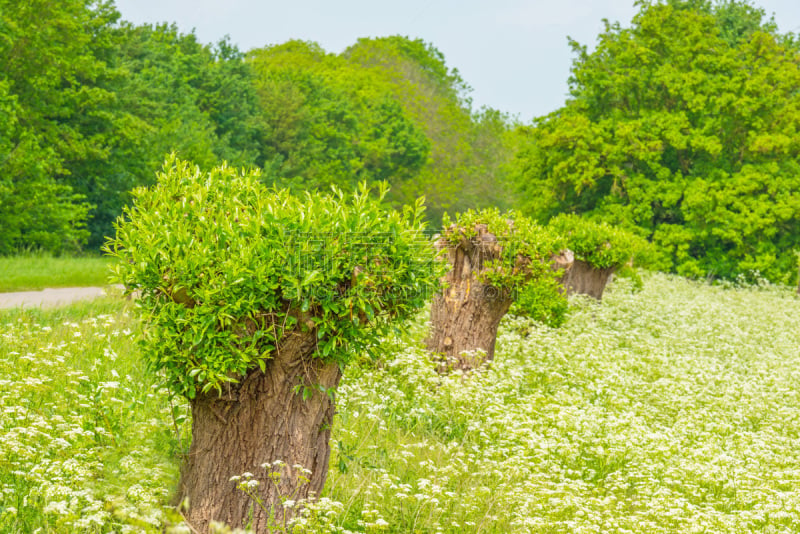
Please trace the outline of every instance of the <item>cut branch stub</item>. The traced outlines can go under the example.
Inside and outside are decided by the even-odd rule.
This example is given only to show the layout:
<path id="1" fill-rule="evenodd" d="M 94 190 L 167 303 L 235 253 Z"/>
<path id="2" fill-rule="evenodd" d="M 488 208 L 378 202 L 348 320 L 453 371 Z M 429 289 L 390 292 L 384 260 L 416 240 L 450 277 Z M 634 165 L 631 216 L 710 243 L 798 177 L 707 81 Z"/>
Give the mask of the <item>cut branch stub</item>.
<path id="1" fill-rule="evenodd" d="M 570 249 L 564 249 L 551 257 L 551 269 L 557 273 L 557 282 L 565 289 L 562 291 L 566 291 L 566 285 L 565 280 L 567 280 L 570 274 L 575 261 L 574 254 Z"/>

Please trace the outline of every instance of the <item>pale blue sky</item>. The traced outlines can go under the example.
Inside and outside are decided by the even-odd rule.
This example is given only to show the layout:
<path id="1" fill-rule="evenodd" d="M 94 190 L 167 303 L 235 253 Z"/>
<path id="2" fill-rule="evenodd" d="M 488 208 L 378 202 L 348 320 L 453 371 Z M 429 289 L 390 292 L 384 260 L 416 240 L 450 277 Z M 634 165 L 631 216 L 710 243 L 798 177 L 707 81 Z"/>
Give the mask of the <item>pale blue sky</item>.
<path id="1" fill-rule="evenodd" d="M 473 88 L 472 97 L 476 108 L 485 105 L 517 116 L 525 122 L 559 108 L 565 100 L 572 54 L 567 42 L 568 34 L 583 44 L 593 45 L 605 18 L 628 25 L 635 11 L 632 0 L 407 0 L 400 2 L 370 0 L 115 0 L 124 19 L 134 22 L 175 22 L 183 32 L 194 30 L 202 42 L 215 42 L 227 34 L 243 50 L 282 42 L 294 38 L 317 41 L 329 52 L 340 52 L 359 38 L 400 34 L 429 41 L 444 53 L 449 66 L 457 68 L 467 83 Z M 765 9 L 768 16 L 773 14 L 781 32 L 800 32 L 800 0 L 755 0 L 755 4 Z"/>

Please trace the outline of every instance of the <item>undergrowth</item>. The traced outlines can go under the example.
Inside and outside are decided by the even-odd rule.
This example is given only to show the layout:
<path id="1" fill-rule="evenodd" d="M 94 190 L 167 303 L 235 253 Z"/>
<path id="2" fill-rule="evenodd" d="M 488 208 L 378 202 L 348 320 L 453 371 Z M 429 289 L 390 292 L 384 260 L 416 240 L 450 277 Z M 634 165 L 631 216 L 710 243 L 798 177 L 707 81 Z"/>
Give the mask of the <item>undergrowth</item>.
<path id="1" fill-rule="evenodd" d="M 384 339 L 379 360 L 361 360 L 348 367 L 338 394 L 329 474 L 322 498 L 295 526 L 299 532 L 666 533 L 800 532 L 800 363 L 798 359 L 800 302 L 790 289 L 772 286 L 725 288 L 649 273 L 636 291 L 629 280 L 616 280 L 601 303 L 573 298 L 567 322 L 558 330 L 512 316 L 502 322 L 495 360 L 472 375 L 440 377 L 420 345 L 426 328 L 422 318 L 406 337 Z M 160 532 L 170 519 L 167 505 L 175 486 L 181 447 L 186 445 L 185 406 L 175 408 L 184 443 L 179 444 L 166 391 L 142 368 L 134 342 L 138 327 L 123 303 L 105 301 L 53 311 L 17 311 L 0 313 L 0 532 Z"/>

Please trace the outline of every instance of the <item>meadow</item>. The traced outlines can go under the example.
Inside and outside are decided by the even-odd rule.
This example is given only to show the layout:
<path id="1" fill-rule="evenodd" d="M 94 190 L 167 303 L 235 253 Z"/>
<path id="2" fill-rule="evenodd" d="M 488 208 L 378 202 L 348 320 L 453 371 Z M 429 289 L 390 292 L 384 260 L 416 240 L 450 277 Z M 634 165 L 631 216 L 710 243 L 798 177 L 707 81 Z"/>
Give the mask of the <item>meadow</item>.
<path id="1" fill-rule="evenodd" d="M 32 252 L 13 256 L 0 256 L 0 292 L 7 292 L 37 290 L 46 288 L 71 287 L 106 286 L 109 282 L 109 258 L 100 256 L 85 256 L 81 257 L 65 256 L 55 256 L 45 253 Z"/>
<path id="2" fill-rule="evenodd" d="M 295 532 L 546 533 L 791 533 L 800 531 L 800 333 L 795 326 L 800 300 L 789 288 L 766 285 L 743 287 L 709 285 L 662 274 L 644 274 L 641 289 L 626 280 L 615 281 L 601 304 L 575 297 L 566 325 L 554 330 L 525 319 L 508 317 L 502 322 L 495 361 L 469 376 L 440 376 L 420 345 L 426 329 L 424 314 L 404 335 L 383 340 L 378 361 L 363 359 L 348 368 L 338 393 L 330 467 L 324 494 L 295 525 Z M 0 532 L 190 532 L 168 507 L 190 429 L 186 404 L 170 395 L 142 365 L 135 342 L 141 328 L 129 303 L 108 299 L 52 310 L 0 310 Z"/>

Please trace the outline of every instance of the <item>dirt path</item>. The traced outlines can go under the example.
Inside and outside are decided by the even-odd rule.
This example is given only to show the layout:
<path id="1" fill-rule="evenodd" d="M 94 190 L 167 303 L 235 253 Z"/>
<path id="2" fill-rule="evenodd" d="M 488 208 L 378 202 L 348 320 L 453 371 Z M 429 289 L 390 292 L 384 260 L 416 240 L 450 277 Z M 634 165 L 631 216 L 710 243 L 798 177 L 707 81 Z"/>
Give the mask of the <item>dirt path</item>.
<path id="1" fill-rule="evenodd" d="M 81 300 L 88 300 L 106 295 L 108 288 L 94 287 L 79 287 L 77 288 L 48 288 L 38 291 L 15 292 L 9 293 L 0 293 L 0 308 L 35 307 L 54 307 L 67 304 Z"/>

